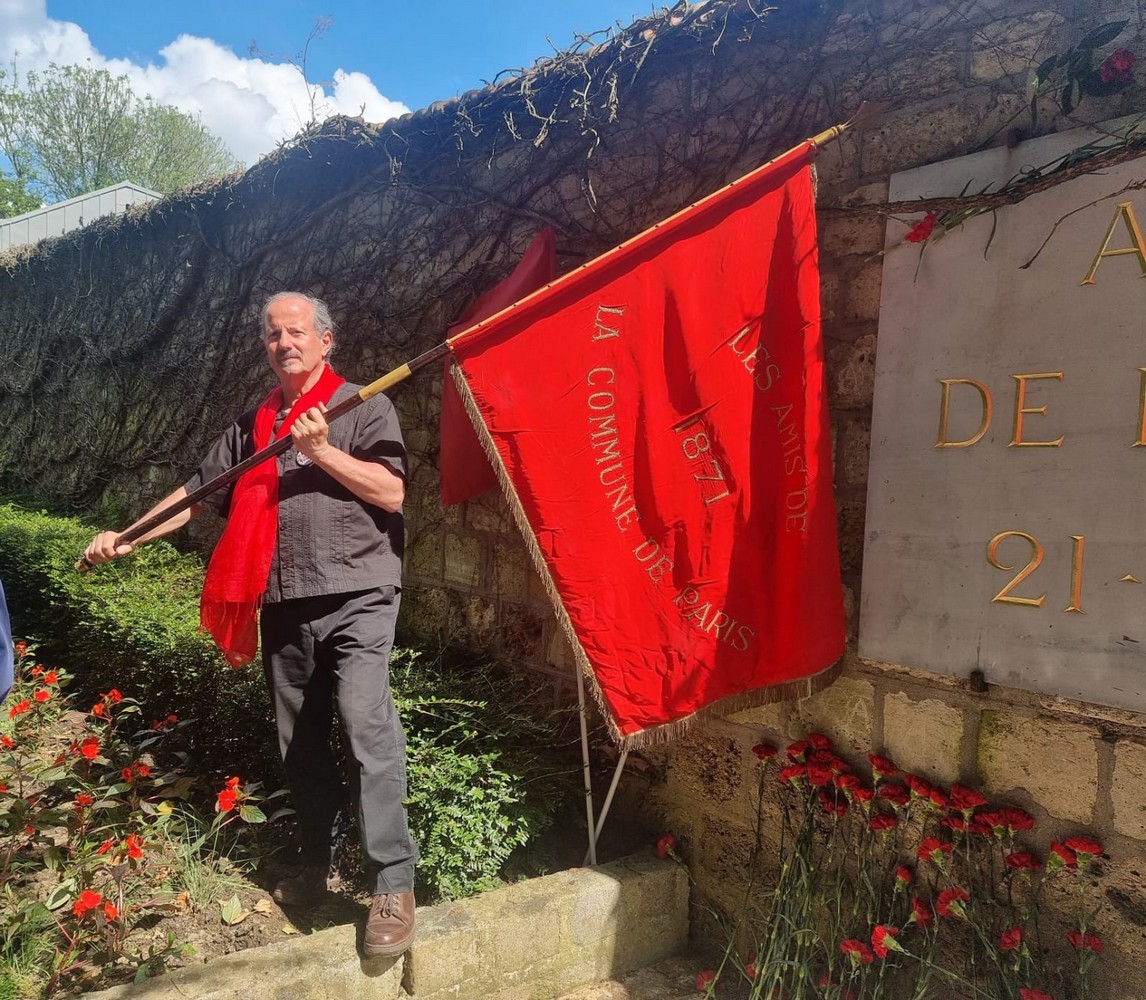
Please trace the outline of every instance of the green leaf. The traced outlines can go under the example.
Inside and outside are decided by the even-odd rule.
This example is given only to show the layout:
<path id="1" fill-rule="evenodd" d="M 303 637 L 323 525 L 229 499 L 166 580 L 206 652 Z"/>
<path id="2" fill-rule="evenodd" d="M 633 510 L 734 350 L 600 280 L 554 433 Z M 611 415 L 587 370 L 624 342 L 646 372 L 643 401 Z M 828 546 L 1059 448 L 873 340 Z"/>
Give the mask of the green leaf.
<path id="1" fill-rule="evenodd" d="M 221 908 L 221 915 L 223 923 L 227 925 L 232 925 L 238 922 L 242 917 L 242 910 L 241 903 L 237 895 L 233 895 L 229 900 L 220 904 Z"/>
<path id="2" fill-rule="evenodd" d="M 72 900 L 76 887 L 75 879 L 68 879 L 59 883 L 52 891 L 45 902 L 47 910 L 56 910 L 64 906 Z"/>
<path id="3" fill-rule="evenodd" d="M 239 809 L 240 818 L 247 823 L 256 824 L 265 822 L 267 818 L 265 814 L 257 806 L 246 804 L 242 804 Z"/>
<path id="4" fill-rule="evenodd" d="M 1056 68 L 1060 57 L 1056 54 L 1049 57 L 1038 66 L 1035 72 L 1037 86 L 1047 79 L 1051 72 Z"/>
<path id="5" fill-rule="evenodd" d="M 1074 89 L 1076 85 L 1075 81 L 1071 79 L 1064 87 L 1061 94 L 1060 101 L 1062 110 L 1065 115 L 1069 115 L 1072 111 L 1074 107 L 1073 96 Z"/>
<path id="6" fill-rule="evenodd" d="M 1087 50 L 1101 47 L 1116 39 L 1129 24 L 1129 20 L 1116 21 L 1102 25 L 1092 31 L 1079 42 L 1076 48 Z"/>

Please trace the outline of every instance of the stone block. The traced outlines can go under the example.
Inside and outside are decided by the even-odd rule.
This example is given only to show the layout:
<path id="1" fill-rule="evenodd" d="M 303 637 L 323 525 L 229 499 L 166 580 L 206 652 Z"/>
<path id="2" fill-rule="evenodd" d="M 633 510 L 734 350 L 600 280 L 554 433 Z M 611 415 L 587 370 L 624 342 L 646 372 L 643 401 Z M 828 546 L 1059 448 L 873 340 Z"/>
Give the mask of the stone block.
<path id="1" fill-rule="evenodd" d="M 446 537 L 444 545 L 444 577 L 447 582 L 473 587 L 479 586 L 481 578 L 481 544 L 476 538 L 455 534 L 451 534 Z"/>
<path id="2" fill-rule="evenodd" d="M 499 544 L 493 551 L 493 591 L 496 596 L 516 598 L 524 597 L 528 593 L 529 577 L 531 571 L 526 554 L 519 549 Z"/>
<path id="3" fill-rule="evenodd" d="M 441 534 L 429 531 L 419 531 L 413 537 L 406 551 L 407 571 L 416 576 L 435 581 L 441 580 L 443 572 L 443 548 Z"/>
<path id="4" fill-rule="evenodd" d="M 545 658 L 548 663 L 563 670 L 571 672 L 576 669 L 576 662 L 573 649 L 563 629 L 555 626 L 551 631 L 547 645 Z"/>
<path id="5" fill-rule="evenodd" d="M 871 333 L 848 343 L 841 344 L 830 351 L 827 359 L 830 383 L 830 396 L 833 409 L 867 409 L 871 408 L 874 392 L 876 337 Z"/>
<path id="6" fill-rule="evenodd" d="M 506 534 L 514 530 L 506 502 L 500 491 L 495 489 L 470 500 L 465 505 L 466 526 L 474 530 Z"/>
<path id="7" fill-rule="evenodd" d="M 826 212 L 820 228 L 820 247 L 823 255 L 841 257 L 860 254 L 866 257 L 877 253 L 883 248 L 884 220 L 880 214 L 870 211 L 850 211 L 838 209 Z"/>
<path id="8" fill-rule="evenodd" d="M 701 731 L 678 741 L 670 758 L 669 785 L 671 794 L 714 803 L 729 803 L 740 793 L 744 760 L 740 748 L 735 741 L 724 737 L 715 737 Z"/>
<path id="9" fill-rule="evenodd" d="M 94 1000 L 186 1000 L 189 996 L 202 1000 L 313 1000 L 342 1000 L 349 996 L 366 1000 L 405 1000 L 402 984 L 404 959 L 360 959 L 356 946 L 357 928 L 353 925 L 344 925 L 280 943 L 240 951 L 203 964 L 189 966 L 138 984 L 130 984 L 83 995 Z"/>
<path id="10" fill-rule="evenodd" d="M 872 725 L 874 710 L 874 687 L 869 681 L 844 676 L 839 678 L 825 690 L 794 704 L 788 732 L 795 735 L 813 731 L 820 732 L 832 739 L 843 752 L 850 753 L 858 761 L 871 749 Z"/>
<path id="11" fill-rule="evenodd" d="M 1097 793 L 1098 771 L 1097 733 L 1090 727 L 1046 717 L 1030 718 L 998 711 L 986 711 L 981 714 L 977 752 L 982 791 L 1002 797 L 1023 789 L 1054 817 L 1083 824 L 1091 824 Z"/>
<path id="12" fill-rule="evenodd" d="M 1111 791 L 1114 812 L 1113 825 L 1117 833 L 1139 840 L 1146 840 L 1146 744 L 1121 739 L 1116 745 L 1114 755 L 1115 760 Z"/>
<path id="13" fill-rule="evenodd" d="M 960 710 L 937 699 L 929 698 L 917 701 L 902 693 L 885 696 L 883 707 L 883 748 L 901 769 L 948 784 L 959 779 L 964 730 L 963 714 Z"/>
<path id="14" fill-rule="evenodd" d="M 782 702 L 776 702 L 750 708 L 730 714 L 725 719 L 735 724 L 753 728 L 763 728 L 771 734 L 782 734 L 785 730 L 785 723 L 787 708 L 786 704 Z"/>
<path id="15" fill-rule="evenodd" d="M 882 277 L 882 266 L 880 260 L 873 260 L 865 263 L 853 272 L 848 274 L 845 286 L 845 300 L 841 318 L 846 323 L 877 322 L 879 317 Z"/>
<path id="16" fill-rule="evenodd" d="M 847 423 L 843 431 L 842 465 L 843 476 L 848 485 L 863 486 L 867 483 L 870 452 L 870 426 L 866 423 L 856 421 Z"/>

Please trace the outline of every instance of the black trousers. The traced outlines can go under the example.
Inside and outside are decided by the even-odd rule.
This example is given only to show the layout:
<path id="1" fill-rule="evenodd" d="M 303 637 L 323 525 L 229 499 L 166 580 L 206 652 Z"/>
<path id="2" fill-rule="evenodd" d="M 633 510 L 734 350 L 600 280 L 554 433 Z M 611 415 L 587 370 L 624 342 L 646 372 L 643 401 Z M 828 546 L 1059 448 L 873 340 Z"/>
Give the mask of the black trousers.
<path id="1" fill-rule="evenodd" d="M 360 832 L 363 861 L 376 893 L 411 891 L 418 852 L 408 830 L 404 801 L 406 794 L 405 739 L 390 690 L 388 664 L 400 599 L 400 589 L 390 586 L 367 591 L 297 599 L 264 605 L 261 616 L 263 658 L 276 720 L 285 775 L 297 817 L 303 861 L 329 864 L 333 833 L 344 798 L 343 785 L 330 744 L 334 706 L 338 708 L 347 763 L 346 781 Z"/>

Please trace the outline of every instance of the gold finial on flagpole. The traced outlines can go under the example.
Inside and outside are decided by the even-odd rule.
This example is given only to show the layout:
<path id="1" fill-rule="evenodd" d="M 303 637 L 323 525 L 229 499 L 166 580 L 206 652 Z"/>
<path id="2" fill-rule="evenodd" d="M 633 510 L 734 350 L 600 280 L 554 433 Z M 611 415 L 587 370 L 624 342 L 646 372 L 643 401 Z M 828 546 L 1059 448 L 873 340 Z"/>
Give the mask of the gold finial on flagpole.
<path id="1" fill-rule="evenodd" d="M 833 126 L 814 136 L 809 141 L 818 148 L 835 140 L 846 131 L 855 128 L 862 128 L 869 127 L 875 124 L 887 108 L 887 103 L 864 101 L 854 115 L 844 123 Z"/>

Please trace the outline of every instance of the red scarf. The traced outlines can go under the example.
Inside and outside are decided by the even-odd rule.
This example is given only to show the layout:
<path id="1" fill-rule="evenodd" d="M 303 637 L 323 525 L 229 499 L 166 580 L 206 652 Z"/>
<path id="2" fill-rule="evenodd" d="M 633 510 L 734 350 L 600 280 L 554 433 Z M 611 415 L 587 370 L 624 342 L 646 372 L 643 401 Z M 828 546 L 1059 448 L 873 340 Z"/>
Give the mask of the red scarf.
<path id="1" fill-rule="evenodd" d="M 201 600 L 201 627 L 210 633 L 230 664 L 236 668 L 254 659 L 258 643 L 257 612 L 266 587 L 277 537 L 278 459 L 265 461 L 244 473 L 235 484 L 226 526 L 209 562 Z M 275 435 L 276 440 L 287 436 L 294 421 L 309 408 L 329 402 L 336 389 L 346 381 L 325 366 L 318 382 L 295 403 Z M 276 416 L 285 403 L 282 388 L 277 386 L 264 399 L 255 414 L 253 435 L 255 451 L 265 448 L 270 442 Z"/>

